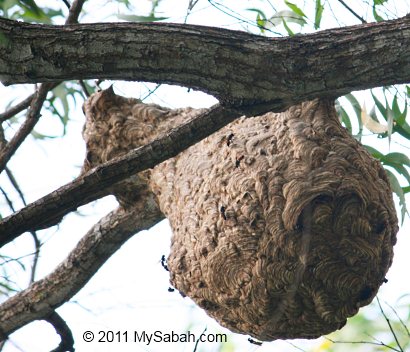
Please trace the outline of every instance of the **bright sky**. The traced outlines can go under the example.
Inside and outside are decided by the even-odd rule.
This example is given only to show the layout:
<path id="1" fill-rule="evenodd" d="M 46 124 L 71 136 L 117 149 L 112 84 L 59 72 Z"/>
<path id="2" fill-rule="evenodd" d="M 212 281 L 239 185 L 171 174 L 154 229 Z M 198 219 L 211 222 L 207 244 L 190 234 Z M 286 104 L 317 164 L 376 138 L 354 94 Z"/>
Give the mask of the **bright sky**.
<path id="1" fill-rule="evenodd" d="M 237 343 L 236 351 L 296 351 L 295 347 L 284 341 L 266 343 L 261 347 L 248 344 L 246 336 L 232 334 L 218 325 L 188 299 L 182 299 L 178 293 L 168 293 L 168 274 L 160 265 L 160 256 L 168 254 L 171 234 L 168 224 L 165 220 L 150 230 L 137 234 L 113 256 L 78 295 L 58 310 L 71 328 L 75 337 L 77 351 L 193 351 L 193 344 L 154 344 L 148 345 L 132 343 L 86 343 L 82 341 L 83 331 L 90 330 L 96 333 L 100 330 L 125 331 L 156 331 L 184 333 L 187 329 L 199 334 L 208 326 L 208 332 L 228 332 L 228 341 Z M 84 118 L 79 101 L 75 107 L 73 103 L 71 117 L 65 138 L 41 141 L 27 140 L 10 162 L 10 166 L 25 193 L 28 201 L 33 201 L 70 181 L 77 176 L 84 157 L 84 145 L 81 135 Z M 69 214 L 58 228 L 43 231 L 42 238 L 47 238 L 42 250 L 36 278 L 42 277 L 52 271 L 55 266 L 62 261 L 88 229 L 105 214 L 117 206 L 113 197 L 107 198 L 80 208 L 81 215 Z M 379 297 L 394 305 L 397 298 L 410 291 L 410 283 L 406 272 L 410 266 L 409 248 L 410 248 L 408 217 L 400 231 L 395 249 L 395 261 L 387 276 L 389 282 L 381 288 Z M 24 351 L 36 352 L 51 350 L 60 340 L 48 323 L 36 322 L 16 332 L 4 349 L 5 352 Z M 216 102 L 213 98 L 199 92 L 187 92 L 186 88 L 163 86 L 149 99 L 159 104 L 173 107 L 207 107 Z M 227 17 L 204 0 L 200 2 L 189 19 L 190 23 L 224 26 L 241 29 L 237 20 Z M 86 9 L 90 15 L 85 16 L 82 21 L 117 20 L 103 16 L 115 12 L 123 12 L 115 1 L 90 0 L 86 4 Z M 174 22 L 183 22 L 188 1 L 177 1 L 164 0 L 160 10 Z M 15 257 L 28 254 L 34 250 L 30 235 L 25 235 L 4 248 L 1 253 Z M 31 93 L 31 89 L 21 86 L 13 90 L 0 86 L 0 111 L 4 111 L 11 95 L 18 101 Z M 45 134 L 61 134 L 61 124 L 52 116 L 45 112 L 36 130 Z M 138 97 L 145 95 L 147 91 L 146 85 L 115 83 L 114 87 L 117 94 Z M 233 8 L 240 12 L 240 8 L 263 7 L 263 1 L 230 1 L 222 2 L 228 8 Z M 28 275 L 22 275 L 20 267 L 11 265 L 11 272 L 16 271 L 16 281 L 21 289 L 27 286 Z M 335 6 L 335 12 L 341 15 L 338 19 L 342 24 L 358 22 L 344 10 Z M 145 14 L 149 9 L 147 2 L 133 0 L 139 14 Z M 293 341 L 298 346 L 317 346 L 319 341 Z M 404 1 L 394 1 L 396 7 L 409 10 L 409 5 Z M 204 351 L 217 351 L 217 344 L 208 344 L 202 347 Z M 0 186 L 11 189 L 3 173 L 0 177 Z M 279 10 L 286 8 L 281 1 L 271 1 Z M 55 5 L 56 1 L 37 0 L 38 5 L 49 4 Z M 380 149 L 380 142 L 367 137 L 364 143 L 376 143 Z M 361 104 L 368 98 L 364 95 L 357 95 Z M 254 19 L 254 14 L 246 13 L 250 20 Z M 24 261 L 29 267 L 31 256 Z M 392 144 L 392 151 L 400 147 Z M 349 1 L 355 7 L 359 2 Z M 4 215 L 5 205 L 0 203 Z"/>

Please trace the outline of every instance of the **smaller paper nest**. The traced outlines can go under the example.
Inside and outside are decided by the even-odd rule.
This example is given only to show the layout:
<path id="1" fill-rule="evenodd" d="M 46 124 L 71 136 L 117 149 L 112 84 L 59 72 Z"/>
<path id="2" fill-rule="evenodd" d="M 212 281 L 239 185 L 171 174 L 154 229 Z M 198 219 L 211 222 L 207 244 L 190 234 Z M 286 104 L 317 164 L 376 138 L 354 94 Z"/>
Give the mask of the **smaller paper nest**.
<path id="1" fill-rule="evenodd" d="M 269 113 L 258 117 L 242 118 L 172 159 L 156 167 L 152 173 L 151 182 L 162 210 L 170 221 L 173 231 L 171 253 L 168 260 L 172 284 L 184 295 L 188 296 L 221 324 L 235 332 L 248 334 L 262 341 L 287 338 L 315 338 L 343 327 L 347 318 L 357 313 L 359 307 L 369 304 L 376 294 L 391 264 L 398 225 L 388 179 L 382 167 L 340 124 L 332 101 L 315 101 L 296 106 L 281 114 Z"/>

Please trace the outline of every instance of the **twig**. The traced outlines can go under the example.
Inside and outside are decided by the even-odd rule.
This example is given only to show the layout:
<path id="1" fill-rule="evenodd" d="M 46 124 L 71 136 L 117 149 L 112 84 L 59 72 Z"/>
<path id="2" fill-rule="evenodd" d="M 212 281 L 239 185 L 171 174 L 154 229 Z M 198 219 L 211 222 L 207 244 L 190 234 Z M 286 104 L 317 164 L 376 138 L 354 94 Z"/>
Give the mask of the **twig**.
<path id="1" fill-rule="evenodd" d="M 31 132 L 35 125 L 39 119 L 40 115 L 40 111 L 45 100 L 50 87 L 50 83 L 46 83 L 41 85 L 36 93 L 34 98 L 32 101 L 25 121 L 20 128 L 7 145 L 5 145 L 1 152 L 0 157 L 0 174 L 4 169 L 12 156 L 24 140 Z"/>
<path id="2" fill-rule="evenodd" d="M 1 123 L 14 116 L 26 109 L 30 106 L 31 102 L 35 96 L 35 94 L 32 94 L 19 103 L 12 107 L 8 110 L 0 114 L 0 123 Z"/>
<path id="3" fill-rule="evenodd" d="M 28 205 L 27 204 L 25 200 L 25 198 L 11 170 L 7 167 L 6 166 L 5 170 L 8 178 L 14 188 L 19 195 L 20 198 L 24 206 Z"/>
<path id="4" fill-rule="evenodd" d="M 75 0 L 72 6 L 69 4 L 68 0 L 63 0 L 67 7 L 70 11 L 69 15 L 67 19 L 66 24 L 71 24 L 78 23 L 78 18 L 81 11 L 82 7 L 86 0 Z M 87 98 L 90 97 L 90 93 L 89 93 L 84 81 L 80 80 L 78 82 L 82 88 L 84 93 Z"/>
<path id="5" fill-rule="evenodd" d="M 220 2 L 219 2 L 212 0 L 208 0 L 209 4 L 215 8 L 219 11 L 230 17 L 231 17 L 243 23 L 250 25 L 250 26 L 260 28 L 268 32 L 281 36 L 284 36 L 280 33 L 272 30 L 272 29 L 259 25 L 255 24 L 256 23 L 245 18 L 241 15 L 230 8 L 224 5 Z M 227 12 L 230 11 L 231 13 Z"/>
<path id="6" fill-rule="evenodd" d="M 6 146 L 2 149 L 0 156 L 0 173 L 4 170 L 5 166 L 24 140 L 31 132 L 38 121 L 40 116 L 40 111 L 46 98 L 48 91 L 54 88 L 58 83 L 44 83 L 40 85 L 36 93 L 27 98 L 22 102 L 6 112 L 2 118 L 10 116 L 11 112 L 15 112 L 17 113 L 24 110 L 30 98 L 30 107 L 25 121 L 15 135 Z M 83 5 L 86 0 L 75 0 L 70 9 L 66 24 L 73 24 L 78 22 L 78 17 L 81 11 Z"/>
<path id="7" fill-rule="evenodd" d="M 11 210 L 14 212 L 15 210 L 12 202 L 5 191 L 4 190 L 4 189 L 0 187 L 0 191 L 3 195 L 6 201 L 6 202 Z"/>
<path id="8" fill-rule="evenodd" d="M 192 11 L 194 7 L 195 7 L 199 0 L 190 0 L 188 5 L 186 15 L 184 19 L 184 23 L 188 22 L 187 21 L 188 17 Z"/>
<path id="9" fill-rule="evenodd" d="M 366 344 L 371 345 L 382 346 L 394 351 L 398 352 L 402 352 L 401 351 L 395 348 L 388 345 L 387 345 L 381 341 L 375 340 L 378 342 L 368 341 L 343 341 L 333 340 L 325 336 L 323 337 L 333 343 L 338 344 Z"/>
<path id="10" fill-rule="evenodd" d="M 35 231 L 31 231 L 30 233 L 34 241 L 35 248 L 33 262 L 31 267 L 31 271 L 29 283 L 33 283 L 35 279 L 35 275 L 39 257 L 40 251 L 41 243 Z M 25 207 L 27 204 L 18 184 L 10 170 L 6 167 L 6 171 L 10 181 L 15 189 L 18 193 Z M 15 209 L 12 202 L 9 198 L 6 192 L 1 187 L 0 190 L 7 202 L 11 211 L 15 213 Z"/>
<path id="11" fill-rule="evenodd" d="M 35 249 L 33 254 L 34 256 L 33 261 L 31 267 L 31 271 L 29 283 L 31 284 L 32 283 L 35 281 L 36 272 L 39 258 L 40 254 L 41 243 L 35 231 L 30 231 L 30 233 L 33 239 Z"/>
<path id="12" fill-rule="evenodd" d="M 155 93 L 155 91 L 163 84 L 157 84 L 156 87 L 149 91 L 149 93 L 139 100 L 143 101 L 153 94 Z"/>
<path id="13" fill-rule="evenodd" d="M 91 95 L 88 90 L 84 82 L 85 81 L 80 80 L 78 81 L 83 90 L 84 93 L 87 98 L 91 96 Z"/>
<path id="14" fill-rule="evenodd" d="M 54 328 L 60 337 L 61 339 L 60 343 L 57 348 L 53 349 L 51 352 L 75 352 L 74 345 L 74 341 L 73 336 L 71 330 L 67 324 L 58 313 L 54 311 L 47 317 L 44 320 L 50 323 Z"/>
<path id="15" fill-rule="evenodd" d="M 70 9 L 71 6 L 68 0 L 62 0 L 68 9 Z"/>
<path id="16" fill-rule="evenodd" d="M 287 341 L 287 343 L 296 349 L 303 352 L 307 352 L 307 351 L 303 349 L 291 342 Z"/>
<path id="17" fill-rule="evenodd" d="M 196 352 L 200 341 L 200 339 L 197 339 L 196 343 L 195 344 L 193 352 Z M 201 334 L 201 335 L 205 333 L 207 331 L 207 327 L 205 327 Z"/>
<path id="18" fill-rule="evenodd" d="M 340 3 L 352 14 L 363 23 L 367 23 L 367 22 L 364 18 L 359 15 L 350 7 L 342 0 L 338 0 L 339 2 Z"/>
<path id="19" fill-rule="evenodd" d="M 401 352 L 404 352 L 402 347 L 401 347 L 400 343 L 392 326 L 390 322 L 390 320 L 385 313 L 380 303 L 380 301 L 378 297 L 376 295 L 377 302 L 381 312 L 384 318 L 387 323 L 392 334 L 395 340 L 397 345 Z"/>
<path id="20" fill-rule="evenodd" d="M 408 336 L 409 338 L 410 336 L 410 332 L 407 326 L 403 321 L 400 316 L 399 316 L 397 312 L 389 303 L 385 302 L 386 305 L 394 312 L 396 316 L 399 320 L 401 324 L 405 330 Z"/>

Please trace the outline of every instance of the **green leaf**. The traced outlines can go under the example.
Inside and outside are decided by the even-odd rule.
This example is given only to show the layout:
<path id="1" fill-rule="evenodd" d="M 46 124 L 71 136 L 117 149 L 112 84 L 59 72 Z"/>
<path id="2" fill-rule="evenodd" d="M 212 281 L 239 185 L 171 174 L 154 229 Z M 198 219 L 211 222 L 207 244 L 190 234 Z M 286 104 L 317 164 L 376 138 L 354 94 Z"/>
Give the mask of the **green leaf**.
<path id="1" fill-rule="evenodd" d="M 405 155 L 401 153 L 394 152 L 386 155 L 381 158 L 383 165 L 387 165 L 393 168 L 400 174 L 405 177 L 408 183 L 410 184 L 410 175 L 408 171 L 405 166 L 406 166 L 410 167 L 410 159 Z"/>
<path id="2" fill-rule="evenodd" d="M 387 127 L 387 132 L 389 144 L 389 147 L 391 142 L 391 137 L 393 130 L 393 126 L 394 116 L 393 112 L 389 107 L 388 112 L 388 118 L 387 123 L 388 129 Z"/>
<path id="3" fill-rule="evenodd" d="M 60 85 L 55 88 L 52 90 L 54 96 L 50 100 L 50 106 L 54 112 L 54 113 L 58 115 L 63 126 L 63 135 L 65 135 L 66 131 L 67 124 L 69 120 L 69 108 L 68 95 L 72 95 L 73 94 L 73 90 L 68 88 L 66 85 Z M 63 110 L 63 114 L 59 113 L 59 112 L 55 105 L 54 101 L 55 99 L 59 100 L 62 106 Z"/>
<path id="4" fill-rule="evenodd" d="M 297 5 L 290 2 L 286 0 L 285 1 L 285 3 L 293 12 L 301 17 L 306 17 L 306 15 L 304 13 Z"/>
<path id="5" fill-rule="evenodd" d="M 406 121 L 408 106 L 407 101 L 405 102 L 405 106 L 403 112 L 401 112 L 399 107 L 398 104 L 397 94 L 396 94 L 393 100 L 392 107 L 393 118 L 396 123 L 393 127 L 393 132 L 397 132 L 405 138 L 410 140 L 410 126 Z M 389 110 L 390 109 L 388 105 L 386 102 L 386 104 Z"/>
<path id="6" fill-rule="evenodd" d="M 389 179 L 392 190 L 398 196 L 399 200 L 399 204 L 401 207 L 401 217 L 402 221 L 401 224 L 403 224 L 404 218 L 407 211 L 405 198 L 403 190 L 400 185 L 399 182 L 396 177 L 390 170 L 386 169 L 385 170 L 387 175 Z"/>
<path id="7" fill-rule="evenodd" d="M 287 24 L 285 19 L 282 19 L 284 27 L 289 35 L 290 36 L 294 36 L 294 33 Z"/>
<path id="8" fill-rule="evenodd" d="M 282 10 L 274 14 L 267 22 L 267 28 L 271 28 L 280 24 L 283 24 L 283 20 L 287 20 L 285 21 L 290 22 L 296 23 L 302 26 L 306 24 L 306 20 L 302 17 L 298 15 L 291 11 L 286 10 Z"/>
<path id="9" fill-rule="evenodd" d="M 407 114 L 407 100 L 405 103 L 405 107 L 403 113 L 401 111 L 398 104 L 398 98 L 397 94 L 395 94 L 392 105 L 392 109 L 394 116 L 394 120 L 398 123 L 396 124 L 402 125 L 406 122 L 405 121 Z"/>
<path id="10" fill-rule="evenodd" d="M 394 126 L 394 131 L 397 132 L 405 138 L 409 140 L 410 140 L 410 126 L 408 124 L 404 123 L 402 126 L 398 125 Z"/>
<path id="11" fill-rule="evenodd" d="M 336 110 L 339 116 L 340 120 L 346 128 L 351 135 L 352 133 L 352 127 L 350 119 L 344 108 L 342 107 L 338 101 L 337 102 L 336 106 Z"/>
<path id="12" fill-rule="evenodd" d="M 54 136 L 45 135 L 34 130 L 31 132 L 31 136 L 32 135 L 34 139 L 40 140 L 49 139 L 57 138 L 58 137 Z"/>
<path id="13" fill-rule="evenodd" d="M 362 111 L 361 107 L 359 103 L 352 93 L 350 93 L 344 96 L 347 100 L 348 100 L 355 112 L 358 122 L 359 130 L 358 134 L 359 138 L 358 137 L 359 141 L 360 141 L 363 129 L 363 125 L 361 116 L 362 112 Z"/>
<path id="14" fill-rule="evenodd" d="M 262 33 L 265 31 L 266 25 L 266 19 L 260 18 L 262 17 L 258 14 L 257 13 L 256 23 L 257 25 L 260 29 Z"/>
<path id="15" fill-rule="evenodd" d="M 131 2 L 130 4 L 130 0 L 117 0 L 117 2 L 122 3 L 126 6 L 127 9 L 131 9 L 132 7 Z"/>
<path id="16" fill-rule="evenodd" d="M 373 2 L 374 6 L 378 5 L 382 5 L 384 3 L 388 1 L 389 0 L 373 0 Z"/>
<path id="17" fill-rule="evenodd" d="M 40 8 L 37 5 L 34 0 L 19 0 L 20 3 L 31 11 L 38 16 L 40 16 L 41 12 Z"/>
<path id="18" fill-rule="evenodd" d="M 324 8 L 324 5 L 322 5 L 321 0 L 316 0 L 315 14 L 314 27 L 316 29 L 318 29 L 320 26 L 321 21 Z"/>
<path id="19" fill-rule="evenodd" d="M 386 155 L 385 154 L 384 160 L 394 163 L 408 166 L 409 168 L 410 166 L 410 158 L 405 155 L 401 153 L 395 152 L 393 152 Z"/>
<path id="20" fill-rule="evenodd" d="M 256 23 L 259 28 L 261 31 L 263 33 L 266 27 L 266 18 L 265 14 L 262 10 L 255 8 L 248 8 L 247 11 L 256 12 L 257 14 L 256 19 Z"/>
<path id="21" fill-rule="evenodd" d="M 378 99 L 374 94 L 372 90 L 371 93 L 376 106 L 386 121 L 387 121 L 387 109 Z"/>
<path id="22" fill-rule="evenodd" d="M 384 155 L 376 149 L 370 146 L 366 145 L 363 146 L 369 151 L 369 152 L 372 156 L 381 161 L 384 159 Z"/>
<path id="23" fill-rule="evenodd" d="M 152 22 L 164 20 L 170 18 L 168 17 L 157 17 L 150 15 L 152 16 L 145 16 L 129 15 L 123 14 L 125 15 L 118 15 L 117 17 L 120 19 L 131 22 Z"/>
<path id="24" fill-rule="evenodd" d="M 385 165 L 389 166 L 393 168 L 400 174 L 404 177 L 405 177 L 407 181 L 409 184 L 410 186 L 410 175 L 406 168 L 402 165 L 393 163 L 385 162 L 382 164 Z"/>
<path id="25" fill-rule="evenodd" d="M 373 15 L 376 21 L 379 22 L 386 20 L 378 14 L 376 10 L 376 8 L 377 7 L 373 6 Z"/>
<path id="26" fill-rule="evenodd" d="M 1 282 L 0 283 L 0 287 L 4 289 L 5 289 L 5 291 L 1 290 L 4 294 L 7 292 L 16 292 L 18 291 L 5 283 Z"/>
<path id="27" fill-rule="evenodd" d="M 24 19 L 25 21 L 32 22 L 48 24 L 52 24 L 52 18 L 59 16 L 63 17 L 63 14 L 61 10 L 56 10 L 48 8 L 39 9 L 39 10 L 38 14 L 30 9 L 18 10 L 11 15 L 12 20 L 13 19 Z"/>
<path id="28" fill-rule="evenodd" d="M 260 15 L 261 18 L 265 20 L 266 20 L 266 16 L 264 12 L 262 10 L 255 8 L 248 8 L 245 10 L 255 12 Z"/>

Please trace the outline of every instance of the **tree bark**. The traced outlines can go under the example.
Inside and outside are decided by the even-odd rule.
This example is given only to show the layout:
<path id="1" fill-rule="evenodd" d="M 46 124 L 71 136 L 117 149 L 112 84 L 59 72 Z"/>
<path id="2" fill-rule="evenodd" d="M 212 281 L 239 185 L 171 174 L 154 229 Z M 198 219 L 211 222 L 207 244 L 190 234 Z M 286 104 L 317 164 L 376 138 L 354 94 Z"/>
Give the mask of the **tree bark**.
<path id="1" fill-rule="evenodd" d="M 272 110 L 284 110 L 297 97 L 300 102 L 325 94 L 334 97 L 356 90 L 391 84 L 410 82 L 410 15 L 397 20 L 326 30 L 313 34 L 296 36 L 288 38 L 268 38 L 237 31 L 190 25 L 159 23 L 152 24 L 126 23 L 101 23 L 64 26 L 51 26 L 30 24 L 0 19 L 0 79 L 4 84 L 27 83 L 75 79 L 92 79 L 137 80 L 175 84 L 191 87 L 214 95 L 223 103 L 231 105 L 253 105 L 252 115 Z M 259 111 L 255 106 L 260 104 Z"/>
<path id="2" fill-rule="evenodd" d="M 239 113 L 222 108 L 219 104 L 183 125 L 172 130 L 166 135 L 145 146 L 136 149 L 123 156 L 98 167 L 64 186 L 38 200 L 0 221 L 0 247 L 11 241 L 26 231 L 50 226 L 56 223 L 66 214 L 87 203 L 100 198 L 108 194 L 107 188 L 118 182 L 158 164 L 176 155 L 224 126 L 238 117 Z"/>
<path id="3" fill-rule="evenodd" d="M 58 307 L 73 297 L 89 280 L 104 263 L 133 235 L 138 232 L 149 228 L 164 218 L 154 199 L 153 194 L 142 195 L 140 203 L 135 207 L 126 211 L 119 209 L 110 213 L 93 226 L 64 261 L 48 276 L 34 283 L 28 288 L 18 293 L 0 305 L 0 341 L 4 339 L 10 334 L 30 322 L 47 317 Z"/>

